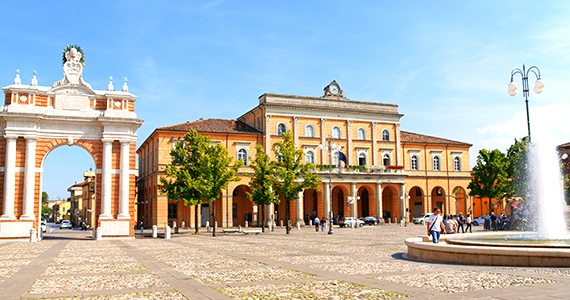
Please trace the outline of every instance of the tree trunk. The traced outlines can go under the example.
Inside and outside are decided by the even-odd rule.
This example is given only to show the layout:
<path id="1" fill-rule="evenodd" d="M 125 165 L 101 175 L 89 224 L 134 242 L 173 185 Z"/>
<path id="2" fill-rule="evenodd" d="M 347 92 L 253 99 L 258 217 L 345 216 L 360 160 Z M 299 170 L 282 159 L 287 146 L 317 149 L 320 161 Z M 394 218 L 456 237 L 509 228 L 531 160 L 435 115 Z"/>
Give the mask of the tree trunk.
<path id="1" fill-rule="evenodd" d="M 195 234 L 198 234 L 199 232 L 199 223 L 198 218 L 199 218 L 198 214 L 199 210 L 198 209 L 200 204 L 196 204 L 195 207 Z"/>
<path id="2" fill-rule="evenodd" d="M 286 221 L 286 234 L 290 234 L 290 229 L 289 225 L 290 215 L 289 200 L 286 200 L 286 218 L 285 223 Z"/>
<path id="3" fill-rule="evenodd" d="M 265 205 L 261 205 L 261 214 L 260 221 L 261 219 L 262 232 L 265 232 Z"/>
<path id="4" fill-rule="evenodd" d="M 212 207 L 212 211 L 213 227 L 213 235 L 211 236 L 215 237 L 216 235 L 216 208 L 215 201 L 209 203 Z"/>

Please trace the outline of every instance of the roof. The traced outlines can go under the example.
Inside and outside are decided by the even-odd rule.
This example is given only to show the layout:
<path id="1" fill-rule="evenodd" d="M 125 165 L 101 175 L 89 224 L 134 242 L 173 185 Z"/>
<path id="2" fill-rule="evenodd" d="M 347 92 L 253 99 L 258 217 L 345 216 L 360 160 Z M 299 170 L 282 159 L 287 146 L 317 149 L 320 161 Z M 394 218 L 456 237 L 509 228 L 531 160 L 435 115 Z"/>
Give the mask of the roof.
<path id="1" fill-rule="evenodd" d="M 240 121 L 223 119 L 201 119 L 196 121 L 183 123 L 180 124 L 162 127 L 157 128 L 157 130 L 182 131 L 186 132 L 193 129 L 199 132 L 219 133 L 242 134 L 253 134 L 258 135 L 263 133 L 246 124 Z"/>
<path id="2" fill-rule="evenodd" d="M 472 146 L 472 144 L 441 138 L 420 134 L 404 131 L 400 131 L 400 137 L 403 142 L 421 143 L 436 144 L 448 144 L 468 146 Z"/>
<path id="3" fill-rule="evenodd" d="M 562 144 L 556 147 L 559 148 L 566 148 L 570 147 L 570 142 L 564 144 Z"/>

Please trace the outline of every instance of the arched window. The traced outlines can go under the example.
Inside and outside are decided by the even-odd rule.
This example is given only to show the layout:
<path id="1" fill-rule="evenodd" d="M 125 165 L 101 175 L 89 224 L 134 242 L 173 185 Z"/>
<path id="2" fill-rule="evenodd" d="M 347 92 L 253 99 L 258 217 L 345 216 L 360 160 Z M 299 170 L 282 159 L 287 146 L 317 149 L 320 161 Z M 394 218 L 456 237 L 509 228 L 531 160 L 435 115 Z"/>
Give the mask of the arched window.
<path id="1" fill-rule="evenodd" d="M 439 156 L 434 156 L 433 159 L 433 170 L 436 171 L 440 171 L 440 160 Z"/>
<path id="2" fill-rule="evenodd" d="M 315 159 L 314 158 L 314 153 L 311 151 L 307 151 L 305 155 L 305 159 L 306 163 L 314 163 Z"/>
<path id="3" fill-rule="evenodd" d="M 307 125 L 305 128 L 305 137 L 314 137 L 314 129 L 312 125 Z"/>
<path id="4" fill-rule="evenodd" d="M 340 128 L 335 126 L 335 127 L 332 128 L 332 138 L 339 139 L 340 139 L 341 135 L 340 130 Z"/>
<path id="5" fill-rule="evenodd" d="M 367 139 L 366 138 L 365 130 L 363 128 L 359 128 L 357 132 L 357 139 L 363 140 Z"/>
<path id="6" fill-rule="evenodd" d="M 333 165 L 337 166 L 340 165 L 340 161 L 339 154 L 340 153 L 337 152 L 333 153 Z"/>
<path id="7" fill-rule="evenodd" d="M 361 166 L 365 166 L 366 164 L 366 155 L 364 153 L 360 153 L 358 156 L 358 164 Z"/>
<path id="8" fill-rule="evenodd" d="M 411 158 L 411 170 L 419 170 L 418 162 L 418 158 L 417 155 L 413 155 Z"/>
<path id="9" fill-rule="evenodd" d="M 454 165 L 454 171 L 461 171 L 461 161 L 459 157 L 455 157 L 453 161 Z"/>
<path id="10" fill-rule="evenodd" d="M 383 164 L 384 166 L 388 166 L 391 165 L 391 160 L 390 155 L 386 153 L 387 154 L 384 154 L 382 158 Z"/>
<path id="11" fill-rule="evenodd" d="M 277 133 L 280 137 L 281 136 L 286 132 L 286 128 L 285 124 L 281 123 L 279 125 L 278 123 L 277 129 Z"/>
<path id="12" fill-rule="evenodd" d="M 247 151 L 244 149 L 240 149 L 238 152 L 238 160 L 240 160 L 242 161 L 244 166 L 247 166 Z"/>
<path id="13" fill-rule="evenodd" d="M 382 140 L 385 141 L 390 141 L 390 134 L 388 130 L 384 129 L 382 132 Z"/>

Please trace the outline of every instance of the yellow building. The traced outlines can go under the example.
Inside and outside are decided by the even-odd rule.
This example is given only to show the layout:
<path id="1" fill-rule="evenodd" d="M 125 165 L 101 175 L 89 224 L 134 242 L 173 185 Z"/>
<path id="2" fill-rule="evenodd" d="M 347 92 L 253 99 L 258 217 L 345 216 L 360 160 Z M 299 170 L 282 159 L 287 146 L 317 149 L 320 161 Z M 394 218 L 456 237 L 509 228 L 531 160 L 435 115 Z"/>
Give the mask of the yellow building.
<path id="1" fill-rule="evenodd" d="M 444 213 L 470 212 L 472 208 L 471 200 L 465 196 L 470 177 L 469 162 L 469 144 L 400 130 L 400 120 L 403 115 L 398 112 L 398 105 L 392 104 L 348 100 L 338 84 L 334 81 L 325 88 L 323 97 L 313 97 L 272 94 L 267 93 L 260 96 L 258 105 L 235 120 L 210 119 L 157 128 L 137 150 L 139 157 L 138 206 L 139 218 L 146 226 L 155 225 L 162 227 L 170 221 L 193 225 L 194 211 L 173 199 L 167 199 L 158 193 L 156 186 L 165 166 L 170 163 L 170 151 L 176 142 L 191 128 L 211 137 L 213 142 L 224 145 L 232 156 L 247 161 L 238 174 L 243 180 L 231 183 L 216 202 L 216 219 L 219 226 L 226 227 L 256 223 L 258 208 L 246 196 L 249 180 L 246 174 L 251 172 L 247 159 L 255 156 L 255 144 L 261 144 L 274 160 L 272 145 L 282 139 L 283 132 L 292 131 L 295 144 L 305 152 L 305 160 L 316 164 L 316 172 L 322 180 L 318 190 L 305 190 L 290 206 L 291 221 L 307 225 L 311 216 L 327 217 L 331 211 L 336 221 L 341 217 L 356 217 L 375 216 L 386 222 L 410 218 L 432 210 L 434 205 L 442 206 Z M 267 217 L 279 223 L 285 219 L 285 204 L 267 206 Z M 341 165 L 339 150 L 328 151 L 319 147 L 330 143 L 340 146 L 347 159 L 348 166 Z M 199 211 L 202 226 L 209 219 L 210 205 L 204 203 Z M 335 166 L 329 183 L 328 163 Z M 356 201 L 347 205 L 348 199 L 355 197 Z"/>

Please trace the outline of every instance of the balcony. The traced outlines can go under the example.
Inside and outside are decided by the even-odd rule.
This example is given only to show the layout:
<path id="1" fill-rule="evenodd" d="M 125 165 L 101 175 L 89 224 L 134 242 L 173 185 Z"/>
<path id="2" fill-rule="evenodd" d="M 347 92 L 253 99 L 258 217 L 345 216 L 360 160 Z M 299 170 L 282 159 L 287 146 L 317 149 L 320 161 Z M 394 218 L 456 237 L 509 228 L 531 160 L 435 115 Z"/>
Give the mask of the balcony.
<path id="1" fill-rule="evenodd" d="M 360 173 L 371 174 L 405 174 L 404 168 L 399 166 L 357 166 L 339 167 L 332 165 L 332 173 L 356 174 Z M 316 171 L 319 173 L 329 172 L 329 165 L 315 165 Z"/>

